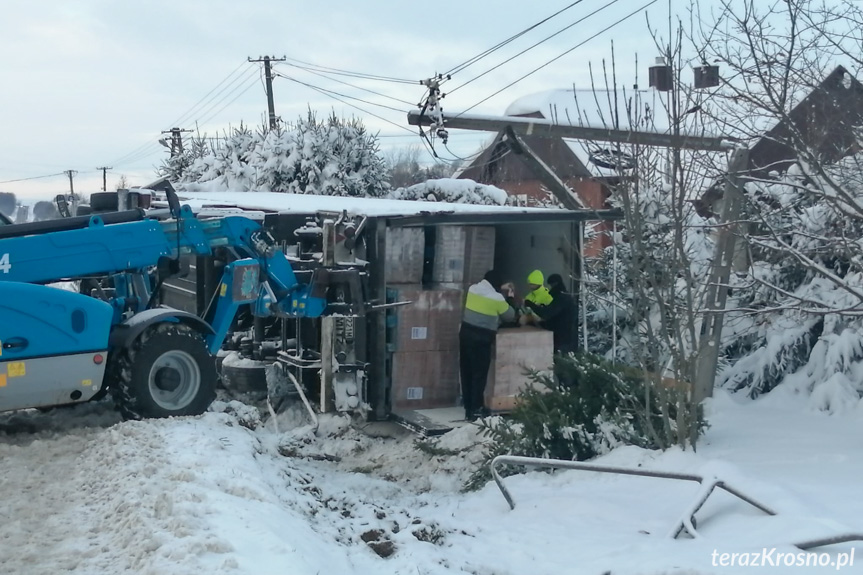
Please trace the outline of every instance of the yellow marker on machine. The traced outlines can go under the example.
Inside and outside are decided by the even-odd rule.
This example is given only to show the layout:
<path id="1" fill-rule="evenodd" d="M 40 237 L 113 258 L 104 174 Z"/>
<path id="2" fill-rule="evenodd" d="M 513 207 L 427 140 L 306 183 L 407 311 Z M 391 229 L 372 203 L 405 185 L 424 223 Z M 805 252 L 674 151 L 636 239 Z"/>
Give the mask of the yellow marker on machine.
<path id="1" fill-rule="evenodd" d="M 220 292 L 220 296 L 223 297 L 226 295 L 227 289 L 227 284 L 222 282 Z"/>
<path id="2" fill-rule="evenodd" d="M 9 378 L 20 377 L 26 375 L 26 362 L 10 362 L 7 366 L 7 373 Z"/>
<path id="3" fill-rule="evenodd" d="M 81 385 L 84 386 L 91 386 L 92 384 L 92 380 L 90 379 L 84 379 L 86 380 L 82 380 Z"/>
<path id="4" fill-rule="evenodd" d="M 7 384 L 7 375 L 5 374 L 0 374 L 0 387 L 5 387 Z"/>

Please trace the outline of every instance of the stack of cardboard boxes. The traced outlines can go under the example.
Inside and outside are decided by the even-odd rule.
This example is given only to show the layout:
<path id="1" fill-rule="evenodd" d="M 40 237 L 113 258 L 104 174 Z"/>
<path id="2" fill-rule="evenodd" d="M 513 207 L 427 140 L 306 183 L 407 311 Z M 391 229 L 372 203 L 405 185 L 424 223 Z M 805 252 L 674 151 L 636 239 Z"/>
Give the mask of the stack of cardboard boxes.
<path id="1" fill-rule="evenodd" d="M 425 233 L 422 228 L 390 228 L 387 237 L 387 266 L 388 300 L 393 301 L 412 301 L 411 305 L 390 309 L 388 319 L 389 344 L 391 353 L 392 403 L 394 408 L 418 409 L 455 406 L 460 395 L 458 349 L 458 334 L 466 289 L 494 266 L 494 227 L 458 226 L 440 226 L 435 229 L 434 243 L 430 242 L 427 250 Z M 431 273 L 423 285 L 423 268 L 426 259 L 431 259 Z"/>

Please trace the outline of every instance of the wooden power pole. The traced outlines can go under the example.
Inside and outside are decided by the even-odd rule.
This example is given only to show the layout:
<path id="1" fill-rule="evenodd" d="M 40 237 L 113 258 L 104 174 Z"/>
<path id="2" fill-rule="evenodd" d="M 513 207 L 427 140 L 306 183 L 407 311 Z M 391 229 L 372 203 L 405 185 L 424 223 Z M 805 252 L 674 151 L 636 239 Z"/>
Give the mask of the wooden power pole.
<path id="1" fill-rule="evenodd" d="M 70 194 L 74 196 L 73 176 L 77 174 L 77 171 L 73 170 L 70 169 L 63 172 L 68 176 L 69 180 L 70 188 Z"/>
<path id="2" fill-rule="evenodd" d="M 266 91 L 267 92 L 269 127 L 271 131 L 277 129 L 277 119 L 275 114 L 272 81 L 273 77 L 272 72 L 271 62 L 276 62 L 285 61 L 286 57 L 278 58 L 267 56 L 262 57 L 264 58 L 253 59 L 249 57 L 248 62 L 263 62 L 264 66 Z"/>
<path id="3" fill-rule="evenodd" d="M 103 173 L 103 184 L 102 191 L 106 191 L 106 178 L 107 170 L 109 170 L 113 168 L 111 167 L 98 167 L 97 170 L 101 170 Z"/>

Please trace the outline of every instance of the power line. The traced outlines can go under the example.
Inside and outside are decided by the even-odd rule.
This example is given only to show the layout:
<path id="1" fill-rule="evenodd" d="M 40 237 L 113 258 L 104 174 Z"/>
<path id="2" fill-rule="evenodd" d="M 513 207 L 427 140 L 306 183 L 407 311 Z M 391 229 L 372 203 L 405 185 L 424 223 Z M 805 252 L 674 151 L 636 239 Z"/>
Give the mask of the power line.
<path id="1" fill-rule="evenodd" d="M 176 126 L 188 119 L 196 109 L 202 106 L 206 106 L 221 94 L 229 87 L 245 76 L 248 76 L 248 71 L 237 76 L 221 89 L 218 89 L 240 70 L 243 66 L 249 63 L 244 61 L 223 79 L 194 105 L 173 122 L 169 125 Z M 115 159 L 111 164 L 130 163 L 132 156 L 136 159 L 143 153 L 149 156 L 152 152 L 148 150 L 153 146 L 159 146 L 152 140 L 135 148 L 126 154 Z M 213 107 L 217 106 L 223 99 L 213 105 Z M 200 110 L 199 114 L 207 113 Z M 154 134 L 154 138 L 159 137 Z M 212 107 L 207 109 L 208 112 Z"/>
<path id="2" fill-rule="evenodd" d="M 236 95 L 233 99 L 228 102 L 217 111 L 205 120 L 201 122 L 202 126 L 209 122 L 216 117 L 229 106 L 256 85 L 256 82 L 252 81 L 243 91 Z"/>
<path id="3" fill-rule="evenodd" d="M 0 184 L 5 184 L 31 180 L 47 178 L 61 176 L 65 176 L 67 172 L 62 172 L 44 175 L 22 178 L 3 181 L 0 181 Z"/>
<path id="4" fill-rule="evenodd" d="M 255 67 L 250 67 L 247 71 L 236 77 L 210 98 L 205 104 L 206 108 L 198 113 L 202 115 L 212 112 L 216 107 L 225 102 L 227 98 L 232 98 L 210 115 L 206 120 L 200 121 L 201 125 L 206 124 L 223 111 L 256 84 L 255 77 L 257 75 Z M 139 147 L 112 163 L 116 165 L 127 165 L 153 155 L 160 150 L 159 142 L 152 141 Z M 239 84 L 228 90 L 232 86 L 239 80 Z M 234 96 L 237 90 L 243 90 Z M 220 95 L 219 99 L 212 101 Z M 224 95 L 225 90 L 229 91 Z"/>
<path id="5" fill-rule="evenodd" d="M 328 91 L 318 87 L 311 85 L 281 74 L 277 74 L 281 77 L 298 83 L 336 100 L 344 104 L 388 123 L 408 132 L 412 135 L 417 135 L 413 131 L 388 119 L 355 105 L 345 101 L 334 95 Z"/>
<path id="6" fill-rule="evenodd" d="M 591 17 L 613 5 L 620 0 L 611 0 L 611 1 L 587 15 L 581 18 L 523 50 L 496 65 L 475 77 L 469 80 L 449 91 L 449 94 L 451 94 L 467 85 L 497 69 L 538 46 Z"/>
<path id="7" fill-rule="evenodd" d="M 233 98 L 227 104 L 233 103 L 239 96 L 233 96 L 237 91 L 242 89 L 239 95 L 243 94 L 256 84 L 259 71 L 257 66 L 250 66 L 246 72 L 233 81 L 230 85 L 237 84 L 228 91 L 218 100 L 209 105 L 206 109 L 200 111 L 196 119 L 196 123 L 204 124 L 210 120 L 214 116 L 221 112 L 227 106 L 222 104 L 229 98 Z M 216 113 L 209 116 L 207 120 L 201 122 L 200 118 L 210 113 L 219 106 L 222 106 Z M 230 86 L 226 86 L 220 93 L 225 91 Z"/>
<path id="8" fill-rule="evenodd" d="M 406 110 L 396 108 L 383 104 L 376 103 L 353 96 L 347 95 L 342 93 L 312 85 L 294 78 L 277 72 L 276 75 L 283 78 L 290 80 L 305 86 L 311 88 L 345 98 L 358 101 L 368 105 L 372 105 L 402 113 L 406 113 Z"/>
<path id="9" fill-rule="evenodd" d="M 250 64 L 246 61 L 242 61 L 239 65 L 212 89 L 206 94 L 188 110 L 175 121 L 171 122 L 170 126 L 179 126 L 181 122 L 187 119 L 197 107 L 203 103 L 209 97 L 232 76 L 244 66 Z M 212 96 L 217 97 L 218 93 Z"/>
<path id="10" fill-rule="evenodd" d="M 459 113 L 456 117 L 460 116 L 490 99 L 554 62 L 578 48 L 628 19 L 657 2 L 659 0 L 652 0 L 625 16 L 581 42 L 541 65 L 495 92 L 487 97 Z"/>
<path id="11" fill-rule="evenodd" d="M 386 98 L 412 107 L 416 104 L 397 98 L 372 90 L 346 82 L 316 71 L 310 68 L 287 62 L 285 64 L 308 72 L 329 80 L 378 96 Z"/>
<path id="12" fill-rule="evenodd" d="M 450 75 L 455 74 L 463 70 L 497 50 L 503 47 L 527 33 L 578 4 L 584 0 L 577 0 L 567 6 L 551 15 L 512 36 L 511 37 L 484 51 L 447 72 L 443 75 Z"/>
<path id="13" fill-rule="evenodd" d="M 286 60 L 314 68 L 321 71 L 341 75 L 371 80 L 410 84 L 414 85 L 418 84 L 418 80 L 411 80 L 356 72 L 341 69 L 318 65 L 292 58 L 286 58 Z"/>

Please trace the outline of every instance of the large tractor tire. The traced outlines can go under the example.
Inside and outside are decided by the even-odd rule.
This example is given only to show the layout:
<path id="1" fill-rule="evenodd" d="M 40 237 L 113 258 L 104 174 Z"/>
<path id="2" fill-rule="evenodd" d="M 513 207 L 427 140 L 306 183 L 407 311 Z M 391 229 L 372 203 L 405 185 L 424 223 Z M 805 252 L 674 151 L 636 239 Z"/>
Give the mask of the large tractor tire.
<path id="1" fill-rule="evenodd" d="M 151 328 L 134 341 L 132 345 L 112 359 L 115 365 L 117 375 L 110 389 L 120 413 L 128 419 L 159 418 L 201 414 L 207 409 L 215 398 L 217 376 L 214 358 L 210 355 L 203 340 L 199 334 L 185 325 L 173 323 L 161 323 Z"/>

